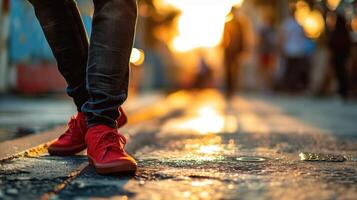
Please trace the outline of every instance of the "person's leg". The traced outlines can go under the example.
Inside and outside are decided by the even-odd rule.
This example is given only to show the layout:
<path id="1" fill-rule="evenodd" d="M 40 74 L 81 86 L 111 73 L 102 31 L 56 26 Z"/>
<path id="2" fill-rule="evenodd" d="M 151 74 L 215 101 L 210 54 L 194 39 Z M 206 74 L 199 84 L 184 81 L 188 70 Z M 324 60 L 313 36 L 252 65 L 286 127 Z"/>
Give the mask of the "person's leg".
<path id="1" fill-rule="evenodd" d="M 127 99 L 129 75 L 129 59 L 133 43 L 137 14 L 136 0 L 93 0 L 94 4 L 94 13 L 92 25 L 92 31 L 87 69 L 87 82 L 86 86 L 90 97 L 88 101 L 82 106 L 82 110 L 86 115 L 89 128 L 85 137 L 86 143 L 88 147 L 87 151 L 87 155 L 91 164 L 93 164 L 97 172 L 105 174 L 136 171 L 137 165 L 134 159 L 126 153 L 124 148 L 126 141 L 124 136 L 118 133 L 116 119 L 119 116 L 118 107 Z"/>
<path id="2" fill-rule="evenodd" d="M 292 88 L 293 92 L 298 92 L 300 89 L 302 84 L 301 81 L 301 73 L 302 69 L 301 62 L 301 58 L 295 58 L 292 60 L 291 67 L 291 78 Z"/>
<path id="3" fill-rule="evenodd" d="M 225 94 L 227 98 L 230 98 L 232 95 L 232 88 L 231 71 L 231 63 L 230 59 L 226 59 L 225 62 L 224 68 L 225 76 Z"/>
<path id="4" fill-rule="evenodd" d="M 294 76 L 293 71 L 294 59 L 290 57 L 287 57 L 286 59 L 286 63 L 285 67 L 284 76 L 283 81 L 284 79 L 283 85 L 285 91 L 290 92 L 293 90 L 293 86 Z"/>
<path id="5" fill-rule="evenodd" d="M 302 89 L 306 90 L 311 88 L 310 87 L 311 82 L 310 84 L 311 80 L 310 82 L 311 76 L 311 61 L 310 57 L 305 57 L 307 58 L 304 58 L 303 62 L 304 66 L 303 71 L 303 78 L 304 88 Z"/>
<path id="6" fill-rule="evenodd" d="M 307 71 L 308 69 L 307 58 L 303 57 L 297 59 L 295 69 L 296 67 L 296 73 L 297 77 L 296 82 L 296 88 L 297 92 L 302 92 L 307 89 L 308 77 L 307 79 L 308 74 Z"/>
<path id="7" fill-rule="evenodd" d="M 84 138 L 87 128 L 85 117 L 81 112 L 81 106 L 88 100 L 89 96 L 85 87 L 86 73 L 86 66 L 88 55 L 88 40 L 78 9 L 74 0 L 29 0 L 34 7 L 35 13 L 51 49 L 56 59 L 59 70 L 68 84 L 67 90 L 67 94 L 72 97 L 77 108 L 78 113 L 69 120 L 68 129 L 53 143 L 49 146 L 48 150 L 51 155 L 58 155 L 63 156 L 76 154 L 86 148 L 85 140 Z"/>
<path id="8" fill-rule="evenodd" d="M 338 84 L 338 91 L 340 95 L 344 98 L 347 98 L 348 96 L 348 79 L 346 67 L 347 56 L 346 56 L 343 54 L 337 54 L 336 52 L 334 59 L 334 68 Z"/>
<path id="9" fill-rule="evenodd" d="M 92 25 L 92 32 L 89 51 L 89 57 L 87 69 L 87 88 L 90 97 L 88 101 L 83 105 L 82 110 L 87 117 L 89 127 L 101 124 L 116 128 L 116 119 L 119 115 L 118 108 L 127 98 L 129 75 L 129 60 L 134 38 L 136 20 L 137 16 L 137 8 L 135 0 L 93 0 L 94 4 L 94 13 Z"/>
<path id="10" fill-rule="evenodd" d="M 65 79 L 68 85 L 67 90 L 68 95 L 73 98 L 79 112 L 81 107 L 89 98 L 85 85 L 86 75 L 86 66 L 88 55 L 88 39 L 78 10 L 74 0 L 29 0 L 32 4 L 34 8 L 36 16 L 38 19 L 48 42 L 55 57 L 58 65 L 59 70 Z"/>
<path id="11" fill-rule="evenodd" d="M 236 63 L 235 57 L 231 55 L 226 55 L 225 60 L 225 93 L 227 98 L 229 99 L 234 96 L 234 95 L 236 88 L 237 78 L 238 80 L 237 73 L 237 69 L 238 67 Z"/>
<path id="12" fill-rule="evenodd" d="M 57 61 L 59 70 L 68 84 L 67 91 L 68 95 L 72 97 L 77 107 L 78 113 L 70 119 L 68 129 L 53 143 L 49 146 L 48 150 L 51 155 L 58 155 L 63 156 L 76 154 L 86 148 L 85 139 L 84 139 L 87 129 L 86 119 L 81 110 L 82 105 L 90 98 L 86 89 L 86 70 L 88 54 L 88 39 L 76 4 L 74 0 L 29 0 L 34 7 L 36 15 L 45 34 L 46 38 Z M 124 111 L 120 108 L 121 115 L 117 119 L 118 127 L 122 126 L 126 123 L 127 119 Z"/>

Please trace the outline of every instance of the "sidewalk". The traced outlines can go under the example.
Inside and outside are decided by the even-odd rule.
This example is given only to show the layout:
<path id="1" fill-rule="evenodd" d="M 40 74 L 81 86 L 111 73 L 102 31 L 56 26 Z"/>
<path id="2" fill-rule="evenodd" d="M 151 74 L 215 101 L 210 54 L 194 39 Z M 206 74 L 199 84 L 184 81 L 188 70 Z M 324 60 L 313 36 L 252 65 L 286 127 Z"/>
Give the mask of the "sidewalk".
<path id="1" fill-rule="evenodd" d="M 320 100 L 315 101 L 304 98 L 268 97 L 246 95 L 238 96 L 227 104 L 219 93 L 213 90 L 197 92 L 178 92 L 144 107 L 140 112 L 132 112 L 128 125 L 122 131 L 128 138 L 128 151 L 135 156 L 139 164 L 139 170 L 135 177 L 102 176 L 96 174 L 88 164 L 84 154 L 65 158 L 50 156 L 42 152 L 33 152 L 0 162 L 0 199 L 85 199 L 98 197 L 102 198 L 137 199 L 337 199 L 355 199 L 357 194 L 357 126 L 354 122 L 357 118 L 357 104 L 340 105 Z M 302 161 L 298 155 L 302 152 L 322 153 L 316 159 L 325 161 L 314 162 Z M 338 162 L 328 162 L 325 160 L 339 160 L 333 158 L 344 158 Z M 347 127 L 343 131 L 335 132 L 342 127 Z M 336 122 L 337 118 L 346 117 Z M 306 117 L 313 115 L 312 120 Z"/>
<path id="2" fill-rule="evenodd" d="M 59 96 L 42 98 L 22 98 L 14 96 L 9 96 L 0 98 L 0 160 L 28 149 L 55 139 L 66 129 L 67 120 L 77 111 L 71 99 Z M 133 97 L 126 102 L 124 106 L 127 114 L 136 113 L 154 103 L 163 99 L 163 95 L 159 93 L 152 93 L 148 94 L 142 94 L 136 97 Z M 41 145 L 36 151 L 46 151 Z M 20 131 L 28 131 L 24 137 L 20 132 Z"/>

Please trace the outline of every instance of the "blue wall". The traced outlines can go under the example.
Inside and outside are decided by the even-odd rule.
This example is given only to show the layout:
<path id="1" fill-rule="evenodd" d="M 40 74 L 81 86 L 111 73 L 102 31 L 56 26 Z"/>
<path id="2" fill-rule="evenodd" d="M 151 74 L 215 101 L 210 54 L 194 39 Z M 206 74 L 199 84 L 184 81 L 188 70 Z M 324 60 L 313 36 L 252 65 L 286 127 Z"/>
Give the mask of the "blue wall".
<path id="1" fill-rule="evenodd" d="M 40 61 L 45 61 L 54 62 L 54 59 L 52 53 L 44 36 L 40 26 L 35 16 L 32 6 L 25 0 L 11 0 L 10 15 L 10 30 L 9 47 L 10 63 L 28 63 Z M 82 13 L 83 18 L 88 34 L 90 31 L 91 17 L 86 13 Z M 89 0 L 83 0 L 79 2 L 79 7 L 83 8 L 87 8 L 86 10 L 92 6 L 88 4 Z"/>

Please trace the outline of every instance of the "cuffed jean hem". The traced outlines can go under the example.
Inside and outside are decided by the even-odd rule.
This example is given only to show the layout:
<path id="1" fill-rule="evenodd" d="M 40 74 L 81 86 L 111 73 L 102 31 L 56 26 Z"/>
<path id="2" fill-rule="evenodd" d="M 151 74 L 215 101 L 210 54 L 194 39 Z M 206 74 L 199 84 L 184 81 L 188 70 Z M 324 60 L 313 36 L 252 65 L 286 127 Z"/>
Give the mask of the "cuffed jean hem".
<path id="1" fill-rule="evenodd" d="M 85 88 L 85 84 L 82 84 L 74 88 L 69 86 L 66 88 L 66 92 L 68 96 L 72 97 L 77 108 L 78 113 L 79 112 L 82 112 L 82 107 L 85 102 L 88 101 L 89 97 L 87 90 Z"/>

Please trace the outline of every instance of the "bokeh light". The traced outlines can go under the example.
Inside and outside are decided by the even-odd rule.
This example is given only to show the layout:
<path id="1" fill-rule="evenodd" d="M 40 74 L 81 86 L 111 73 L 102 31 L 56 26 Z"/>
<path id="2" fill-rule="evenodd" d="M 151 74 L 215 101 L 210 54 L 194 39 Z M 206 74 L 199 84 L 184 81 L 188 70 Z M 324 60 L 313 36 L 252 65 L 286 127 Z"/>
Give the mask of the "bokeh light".
<path id="1" fill-rule="evenodd" d="M 336 10 L 336 9 L 339 5 L 341 1 L 342 0 L 327 0 L 327 6 L 330 10 L 334 11 L 332 10 Z"/>
<path id="2" fill-rule="evenodd" d="M 302 1 L 297 1 L 296 6 L 295 17 L 297 21 L 303 28 L 308 38 L 318 38 L 324 30 L 325 26 L 324 23 L 324 19 L 320 11 L 316 10 L 311 10 L 309 6 L 306 2 Z"/>
<path id="3" fill-rule="evenodd" d="M 144 63 L 145 57 L 144 53 L 143 51 L 136 48 L 133 48 L 131 54 L 130 59 L 130 63 L 135 64 L 133 65 L 138 66 Z"/>

